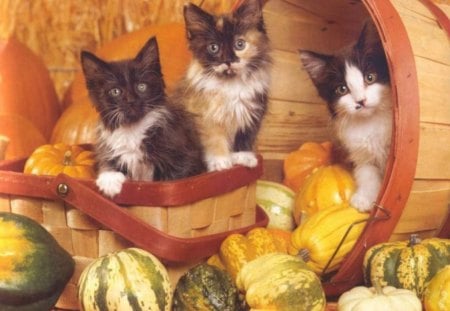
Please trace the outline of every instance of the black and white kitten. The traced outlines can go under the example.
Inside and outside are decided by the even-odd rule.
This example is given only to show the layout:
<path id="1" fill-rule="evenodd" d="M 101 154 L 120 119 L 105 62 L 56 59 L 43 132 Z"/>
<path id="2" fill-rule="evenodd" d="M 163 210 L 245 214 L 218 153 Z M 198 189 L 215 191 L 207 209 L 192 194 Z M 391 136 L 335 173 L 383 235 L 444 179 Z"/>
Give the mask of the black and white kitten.
<path id="1" fill-rule="evenodd" d="M 84 50 L 81 55 L 81 61 L 89 94 L 100 117 L 96 146 L 96 157 L 99 174 L 95 183 L 105 195 L 112 197 L 121 192 L 123 182 L 127 179 L 152 181 L 157 180 L 171 180 L 199 174 L 204 170 L 202 149 L 192 116 L 181 106 L 177 106 L 166 98 L 161 70 L 157 41 L 153 36 L 145 45 L 134 59 L 111 62 L 107 62 Z"/>
<path id="2" fill-rule="evenodd" d="M 209 171 L 224 170 L 236 164 L 252 167 L 257 166 L 257 160 L 253 149 L 260 126 L 267 109 L 271 64 L 269 40 L 265 28 L 260 0 L 245 0 L 234 12 L 218 16 L 212 15 L 193 4 L 185 5 L 184 14 L 188 43 L 193 55 L 193 59 L 184 78 L 178 86 L 175 96 L 195 115 L 205 153 L 205 161 Z"/>
<path id="3" fill-rule="evenodd" d="M 354 165 L 354 176 L 357 188 L 350 201 L 351 205 L 361 211 L 370 211 L 377 198 L 380 188 L 390 147 L 392 126 L 392 113 L 391 92 L 387 62 L 380 38 L 373 24 L 369 21 L 364 27 L 356 43 L 333 55 L 325 55 L 309 51 L 300 51 L 301 61 L 309 74 L 321 97 L 327 102 L 332 118 L 332 122 L 337 138 L 348 153 L 350 159 Z"/>

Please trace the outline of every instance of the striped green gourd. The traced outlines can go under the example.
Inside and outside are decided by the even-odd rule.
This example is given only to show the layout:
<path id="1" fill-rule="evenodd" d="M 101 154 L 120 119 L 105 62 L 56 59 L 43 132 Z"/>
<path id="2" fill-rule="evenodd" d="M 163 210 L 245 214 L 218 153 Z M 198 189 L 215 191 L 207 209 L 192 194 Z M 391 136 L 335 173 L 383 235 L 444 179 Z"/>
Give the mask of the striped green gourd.
<path id="1" fill-rule="evenodd" d="M 428 283 L 439 270 L 450 263 L 450 240 L 446 239 L 432 238 L 421 241 L 416 235 L 412 235 L 409 241 L 405 241 L 382 243 L 374 246 L 366 252 L 364 260 L 364 277 L 367 285 L 378 284 L 383 287 L 389 285 L 398 288 L 405 288 L 413 291 L 420 297 L 421 297 Z"/>
<path id="2" fill-rule="evenodd" d="M 131 311 L 169 311 L 171 306 L 172 292 L 167 270 L 157 258 L 151 254 L 143 250 L 136 248 L 128 248 L 105 256 L 95 260 L 85 268 L 80 277 L 78 287 L 78 297 L 82 311 L 106 311 L 110 310 Z"/>

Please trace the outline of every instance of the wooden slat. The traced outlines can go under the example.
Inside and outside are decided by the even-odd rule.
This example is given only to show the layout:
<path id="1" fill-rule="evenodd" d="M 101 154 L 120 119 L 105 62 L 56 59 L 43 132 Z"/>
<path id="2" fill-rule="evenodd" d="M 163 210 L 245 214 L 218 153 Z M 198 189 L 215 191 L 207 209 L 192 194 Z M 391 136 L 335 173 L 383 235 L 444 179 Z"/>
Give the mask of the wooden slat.
<path id="1" fill-rule="evenodd" d="M 450 125 L 445 125 L 425 123 L 421 123 L 420 128 L 420 136 L 418 158 L 415 177 L 417 179 L 429 179 L 450 180 Z"/>
<path id="2" fill-rule="evenodd" d="M 450 196 L 450 181 L 415 181 L 411 192 L 400 219 L 394 231 L 394 234 L 409 234 L 417 232 L 433 231 L 435 232 L 440 229 L 449 212 Z"/>

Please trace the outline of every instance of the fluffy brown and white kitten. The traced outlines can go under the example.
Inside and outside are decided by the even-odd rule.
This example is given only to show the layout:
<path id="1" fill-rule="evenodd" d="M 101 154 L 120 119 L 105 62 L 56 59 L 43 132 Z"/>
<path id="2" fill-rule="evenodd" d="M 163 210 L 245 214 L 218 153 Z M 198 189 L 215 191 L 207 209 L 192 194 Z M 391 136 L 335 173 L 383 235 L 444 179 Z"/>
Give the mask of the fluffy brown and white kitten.
<path id="1" fill-rule="evenodd" d="M 96 184 L 105 195 L 112 197 L 121 192 L 123 182 L 127 179 L 136 180 L 171 180 L 198 174 L 204 170 L 202 149 L 192 116 L 181 106 L 176 106 L 166 98 L 160 64 L 157 42 L 153 36 L 145 45 L 134 59 L 114 62 L 105 62 L 89 52 L 82 52 L 81 56 L 82 66 L 90 96 L 100 117 L 96 147 L 96 156 L 99 173 Z"/>
<path id="2" fill-rule="evenodd" d="M 327 102 L 332 118 L 332 122 L 338 139 L 347 152 L 354 165 L 354 175 L 357 188 L 350 201 L 351 205 L 361 211 L 369 211 L 376 200 L 379 192 L 390 147 L 392 126 L 392 115 L 391 92 L 387 62 L 385 56 L 380 39 L 374 25 L 369 21 L 364 27 L 356 43 L 334 55 L 324 55 L 309 51 L 300 51 L 302 62 L 322 98 Z"/>
<path id="3" fill-rule="evenodd" d="M 188 110 L 196 115 L 196 119 L 205 153 L 205 162 L 209 171 L 224 170 L 236 164 L 252 167 L 257 166 L 257 159 L 253 151 L 256 138 L 263 118 L 267 109 L 268 93 L 270 78 L 271 59 L 269 55 L 269 40 L 266 32 L 262 14 L 262 5 L 259 0 L 246 0 L 234 11 L 228 14 L 217 16 L 209 14 L 193 4 L 185 5 L 184 16 L 189 47 L 193 55 L 193 59 L 184 78 L 179 85 L 175 96 L 184 103 Z"/>

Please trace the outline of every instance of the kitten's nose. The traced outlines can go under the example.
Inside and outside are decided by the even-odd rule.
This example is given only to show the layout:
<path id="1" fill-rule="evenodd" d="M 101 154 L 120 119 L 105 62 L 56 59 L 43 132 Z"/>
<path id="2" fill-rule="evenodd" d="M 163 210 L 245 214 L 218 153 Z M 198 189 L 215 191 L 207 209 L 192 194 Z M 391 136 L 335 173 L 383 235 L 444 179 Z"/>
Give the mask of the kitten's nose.
<path id="1" fill-rule="evenodd" d="M 365 99 L 357 101 L 356 109 L 358 110 L 359 109 L 365 106 L 366 102 L 366 100 Z"/>

